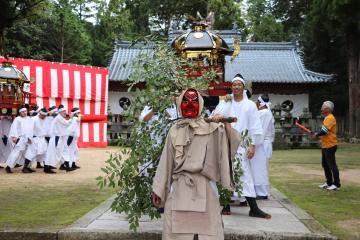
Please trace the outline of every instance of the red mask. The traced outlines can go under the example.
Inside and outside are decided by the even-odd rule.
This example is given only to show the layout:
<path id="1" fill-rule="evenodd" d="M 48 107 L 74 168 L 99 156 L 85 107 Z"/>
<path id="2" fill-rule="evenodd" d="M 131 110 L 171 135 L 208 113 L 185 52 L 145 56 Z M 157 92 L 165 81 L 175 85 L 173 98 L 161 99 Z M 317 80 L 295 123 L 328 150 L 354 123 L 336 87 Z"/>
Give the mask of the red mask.
<path id="1" fill-rule="evenodd" d="M 196 91 L 192 89 L 188 89 L 183 96 L 183 98 L 181 104 L 181 111 L 183 118 L 197 118 L 198 116 L 200 107 L 199 102 L 199 97 L 197 91 Z"/>

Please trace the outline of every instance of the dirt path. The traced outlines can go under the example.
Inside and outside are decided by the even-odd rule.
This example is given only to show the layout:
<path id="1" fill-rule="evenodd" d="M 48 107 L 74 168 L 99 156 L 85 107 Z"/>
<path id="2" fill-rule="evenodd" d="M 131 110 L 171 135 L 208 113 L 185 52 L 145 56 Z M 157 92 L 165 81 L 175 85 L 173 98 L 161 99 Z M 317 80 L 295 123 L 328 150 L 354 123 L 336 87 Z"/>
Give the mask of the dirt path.
<path id="1" fill-rule="evenodd" d="M 87 182 L 91 183 L 92 180 L 95 184 L 95 178 L 100 175 L 102 175 L 101 168 L 105 166 L 105 162 L 108 158 L 110 153 L 114 153 L 118 151 L 118 148 L 112 147 L 107 148 L 88 148 L 80 150 L 80 160 L 78 164 L 81 168 L 75 171 L 69 172 L 57 170 L 57 174 L 46 174 L 40 169 L 36 169 L 33 167 L 37 172 L 30 174 L 24 174 L 21 172 L 21 168 L 14 169 L 13 174 L 7 174 L 4 169 L 0 169 L 0 187 L 8 186 L 24 185 L 22 184 L 31 185 L 35 185 L 40 184 L 43 186 L 54 186 L 70 184 L 83 182 Z"/>
<path id="2" fill-rule="evenodd" d="M 342 181 L 345 181 L 353 183 L 358 184 L 360 185 L 360 169 L 347 169 L 345 170 L 340 170 L 340 177 Z M 321 170 L 311 169 L 298 165 L 291 165 L 289 168 L 293 171 L 300 174 L 309 175 L 320 176 L 324 176 L 324 172 Z"/>

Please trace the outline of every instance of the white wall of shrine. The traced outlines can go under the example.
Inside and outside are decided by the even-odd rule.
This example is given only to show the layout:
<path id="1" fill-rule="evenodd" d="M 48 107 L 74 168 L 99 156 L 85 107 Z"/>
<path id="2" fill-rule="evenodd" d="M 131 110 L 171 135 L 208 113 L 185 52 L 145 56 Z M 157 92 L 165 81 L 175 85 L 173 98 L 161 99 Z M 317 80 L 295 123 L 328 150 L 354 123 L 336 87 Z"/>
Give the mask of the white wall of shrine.
<path id="1" fill-rule="evenodd" d="M 123 110 L 124 111 L 121 107 L 119 102 L 121 98 L 127 97 L 131 102 L 133 98 L 134 97 L 130 94 L 132 93 L 124 92 L 109 91 L 108 98 L 108 108 L 110 114 L 110 112 L 113 114 L 122 114 Z"/>
<path id="2" fill-rule="evenodd" d="M 305 93 L 307 94 L 284 95 L 276 94 L 269 94 L 269 97 L 272 104 L 271 107 L 273 107 L 277 104 L 280 104 L 287 100 L 291 100 L 294 104 L 293 110 L 291 112 L 294 117 L 298 117 L 303 114 L 303 109 L 305 108 L 309 109 L 309 94 Z M 259 95 L 253 95 L 250 100 L 256 101 Z"/>
<path id="3" fill-rule="evenodd" d="M 276 104 L 280 104 L 286 100 L 290 100 L 294 103 L 294 107 L 292 111 L 291 112 L 295 118 L 299 116 L 303 113 L 303 109 L 306 108 L 310 109 L 309 108 L 309 94 L 303 94 L 287 95 L 273 94 L 269 94 L 270 100 L 272 103 L 272 107 L 276 105 Z M 113 114 L 120 114 L 124 111 L 123 110 L 120 106 L 119 102 L 121 98 L 125 97 L 132 101 L 133 95 L 132 97 L 131 93 L 125 92 L 121 92 L 109 91 L 109 111 Z M 250 100 L 256 101 L 258 97 L 258 95 L 253 95 Z"/>

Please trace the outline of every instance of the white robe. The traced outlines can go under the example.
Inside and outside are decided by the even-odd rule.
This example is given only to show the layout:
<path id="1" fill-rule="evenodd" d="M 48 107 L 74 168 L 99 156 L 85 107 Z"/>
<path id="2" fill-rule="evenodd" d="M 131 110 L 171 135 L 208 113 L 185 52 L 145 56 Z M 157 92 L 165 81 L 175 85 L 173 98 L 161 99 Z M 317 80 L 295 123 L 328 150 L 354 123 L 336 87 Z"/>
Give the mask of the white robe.
<path id="1" fill-rule="evenodd" d="M 256 146 L 261 140 L 263 131 L 261 125 L 258 110 L 254 102 L 251 101 L 247 98 L 244 92 L 243 98 L 239 103 L 234 100 L 226 102 L 223 100 L 221 100 L 216 108 L 213 112 L 213 114 L 220 114 L 225 117 L 237 117 L 237 122 L 231 124 L 234 129 L 241 133 L 242 132 L 247 129 L 254 145 Z M 254 184 L 254 178 L 253 178 L 250 164 L 250 160 L 246 157 L 246 150 L 240 145 L 237 152 L 242 155 L 241 159 L 241 163 L 243 174 L 240 178 L 243 188 L 241 196 L 246 197 L 256 197 L 256 194 Z M 255 152 L 259 150 L 256 147 Z"/>
<path id="2" fill-rule="evenodd" d="M 48 145 L 47 140 L 46 142 L 45 137 L 47 133 L 47 128 L 46 123 L 47 125 L 46 117 L 45 119 L 41 119 L 37 116 L 36 116 L 32 118 L 33 120 L 33 136 L 32 141 L 34 142 L 30 145 L 29 145 L 25 153 L 25 158 L 31 161 L 38 160 L 36 161 L 41 162 L 45 161 L 46 153 Z"/>
<path id="3" fill-rule="evenodd" d="M 29 144 L 27 140 L 32 139 L 33 135 L 33 122 L 31 118 L 27 116 L 25 117 L 18 116 L 14 120 L 11 126 L 9 134 L 9 140 L 14 147 L 13 148 L 8 158 L 7 157 L 6 165 L 10 167 L 10 168 L 14 168 L 16 164 L 17 163 L 22 164 L 24 157 L 25 152 Z M 13 137 L 17 138 L 19 142 L 15 143 L 12 140 Z"/>
<path id="4" fill-rule="evenodd" d="M 0 163 L 5 163 L 7 159 L 11 152 L 12 148 L 11 142 L 10 144 L 11 139 L 9 139 L 9 134 L 12 123 L 12 120 L 10 119 L 4 118 L 0 120 Z M 5 145 L 2 139 L 3 137 L 7 137 L 7 144 Z"/>
<path id="5" fill-rule="evenodd" d="M 53 116 L 48 116 L 45 118 L 46 124 L 46 135 L 47 137 L 51 137 L 51 133 L 50 131 L 52 124 L 53 120 L 54 122 L 55 117 Z"/>
<path id="6" fill-rule="evenodd" d="M 80 118 L 76 117 L 72 118 L 70 126 L 68 127 L 69 135 L 70 136 L 74 137 L 73 138 L 72 142 L 68 146 L 66 143 L 64 157 L 66 159 L 64 160 L 69 162 L 69 166 L 73 166 L 72 165 L 73 162 L 77 162 L 79 159 L 79 152 L 77 144 L 77 142 L 80 132 Z"/>
<path id="7" fill-rule="evenodd" d="M 71 123 L 71 120 L 67 120 L 64 118 L 59 114 L 52 120 L 50 128 L 49 135 L 51 136 L 50 139 L 47 151 L 46 156 L 45 164 L 51 166 L 56 167 L 59 163 L 63 163 L 65 160 L 64 155 L 65 157 L 65 148 L 67 143 L 67 139 L 69 135 L 69 129 L 68 129 Z M 56 146 L 56 137 L 59 137 L 58 143 Z"/>
<path id="8" fill-rule="evenodd" d="M 274 119 L 272 114 L 270 110 L 266 109 L 261 109 L 263 110 L 259 110 L 259 114 L 263 131 L 262 139 L 258 143 L 256 146 L 256 150 L 255 154 L 253 158 L 250 162 L 252 172 L 254 179 L 255 190 L 257 196 L 269 196 L 269 185 L 270 187 L 268 173 L 269 172 L 268 167 L 269 161 L 272 155 L 272 144 L 274 137 L 275 132 L 274 125 Z"/>

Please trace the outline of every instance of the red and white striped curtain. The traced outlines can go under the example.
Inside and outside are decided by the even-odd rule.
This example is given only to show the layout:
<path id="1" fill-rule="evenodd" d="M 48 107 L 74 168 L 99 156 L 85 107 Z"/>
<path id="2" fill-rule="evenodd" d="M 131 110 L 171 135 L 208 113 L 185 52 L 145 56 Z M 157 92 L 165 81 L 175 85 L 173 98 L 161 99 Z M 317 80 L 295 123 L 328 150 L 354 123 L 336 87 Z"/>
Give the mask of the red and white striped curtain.
<path id="1" fill-rule="evenodd" d="M 35 82 L 31 83 L 30 87 L 33 99 L 32 102 L 35 100 L 38 106 L 47 108 L 54 105 L 58 106 L 62 103 L 69 111 L 74 107 L 79 107 L 83 116 L 81 126 L 79 141 L 78 143 L 79 147 L 107 147 L 107 115 L 108 93 L 108 68 L 103 68 L 79 65 L 44 61 L 15 58 L 11 58 L 8 60 L 18 67 L 30 79 L 35 79 Z M 6 60 L 0 56 L 0 63 Z"/>

